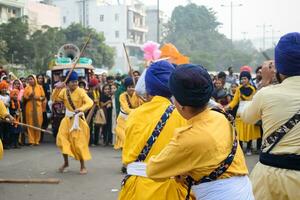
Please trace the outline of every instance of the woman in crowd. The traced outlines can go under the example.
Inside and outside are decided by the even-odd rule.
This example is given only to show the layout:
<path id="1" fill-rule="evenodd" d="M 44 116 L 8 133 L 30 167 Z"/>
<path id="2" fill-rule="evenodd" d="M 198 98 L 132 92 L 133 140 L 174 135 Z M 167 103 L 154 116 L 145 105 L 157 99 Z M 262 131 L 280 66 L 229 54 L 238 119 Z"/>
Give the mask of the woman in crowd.
<path id="1" fill-rule="evenodd" d="M 240 116 L 243 111 L 245 104 L 247 101 L 251 101 L 256 91 L 255 87 L 250 84 L 251 76 L 251 75 L 248 71 L 244 71 L 240 73 L 240 80 L 241 84 L 237 89 L 236 91 L 233 99 L 227 107 L 227 109 L 228 109 L 232 110 L 238 103 L 239 105 L 235 121 L 235 123 L 241 147 L 243 147 L 243 142 L 247 142 L 246 155 L 251 155 L 252 153 L 252 140 L 255 140 L 261 137 L 260 131 L 259 127 L 251 124 L 245 123 L 240 117 Z"/>
<path id="2" fill-rule="evenodd" d="M 111 95 L 110 86 L 111 85 L 107 84 L 103 86 L 102 90 L 101 99 L 100 97 L 101 102 L 101 106 L 104 111 L 106 119 L 106 123 L 103 127 L 102 129 L 103 141 L 104 145 L 109 146 L 107 145 L 112 145 L 112 102 Z"/>
<path id="3" fill-rule="evenodd" d="M 25 89 L 24 92 L 24 98 L 26 102 L 25 113 L 26 111 L 26 123 L 33 126 L 41 128 L 43 120 L 43 103 L 45 100 L 45 94 L 43 89 L 42 86 L 37 83 L 37 79 L 34 75 L 30 75 L 29 77 L 28 75 L 28 84 Z M 40 131 L 29 128 L 28 129 L 28 138 L 29 144 L 34 145 L 39 145 L 40 141 L 41 133 Z"/>

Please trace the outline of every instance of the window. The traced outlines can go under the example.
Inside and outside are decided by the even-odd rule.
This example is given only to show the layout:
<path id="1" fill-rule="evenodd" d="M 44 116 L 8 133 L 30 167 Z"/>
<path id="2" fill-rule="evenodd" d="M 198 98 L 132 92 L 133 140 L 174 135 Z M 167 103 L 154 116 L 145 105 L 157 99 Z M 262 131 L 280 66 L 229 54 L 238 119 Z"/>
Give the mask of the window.
<path id="1" fill-rule="evenodd" d="M 15 16 L 17 11 L 14 9 L 12 9 L 12 12 Z"/>
<path id="2" fill-rule="evenodd" d="M 65 24 L 67 20 L 65 15 L 64 17 L 63 15 L 63 23 Z"/>
<path id="3" fill-rule="evenodd" d="M 119 31 L 115 31 L 115 38 L 119 38 Z"/>
<path id="4" fill-rule="evenodd" d="M 104 15 L 100 15 L 100 22 L 103 22 L 104 20 Z"/>
<path id="5" fill-rule="evenodd" d="M 119 14 L 115 14 L 115 21 L 119 21 Z"/>

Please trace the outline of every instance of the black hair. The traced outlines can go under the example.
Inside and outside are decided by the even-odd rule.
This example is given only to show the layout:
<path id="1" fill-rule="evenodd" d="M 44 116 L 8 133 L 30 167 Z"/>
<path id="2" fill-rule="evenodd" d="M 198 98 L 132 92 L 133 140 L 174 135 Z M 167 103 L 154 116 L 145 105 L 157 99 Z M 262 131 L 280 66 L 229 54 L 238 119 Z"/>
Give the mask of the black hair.
<path id="1" fill-rule="evenodd" d="M 257 72 L 262 69 L 262 66 L 261 65 L 257 67 L 255 71 L 255 73 L 259 73 Z"/>
<path id="2" fill-rule="evenodd" d="M 141 75 L 139 71 L 137 70 L 136 70 L 132 72 L 132 74 L 137 73 L 138 73 L 139 77 Z"/>
<path id="3" fill-rule="evenodd" d="M 107 75 L 106 80 L 114 80 L 115 79 L 114 76 L 108 76 Z"/>
<path id="4" fill-rule="evenodd" d="M 108 84 L 104 84 L 106 85 L 103 85 L 101 92 L 104 93 L 104 88 L 107 87 L 110 89 L 111 89 L 110 85 Z"/>
<path id="5" fill-rule="evenodd" d="M 222 71 L 218 73 L 217 77 L 218 79 L 222 78 L 226 79 L 226 75 L 227 76 L 225 72 Z"/>

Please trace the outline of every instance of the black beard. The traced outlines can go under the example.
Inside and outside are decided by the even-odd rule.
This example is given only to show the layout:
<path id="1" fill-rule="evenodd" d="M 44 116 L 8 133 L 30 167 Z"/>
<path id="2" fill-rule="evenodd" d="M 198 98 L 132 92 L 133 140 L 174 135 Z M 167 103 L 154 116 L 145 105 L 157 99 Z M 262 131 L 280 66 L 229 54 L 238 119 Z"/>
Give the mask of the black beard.
<path id="1" fill-rule="evenodd" d="M 278 83 L 282 83 L 281 76 L 280 78 L 280 73 L 278 72 L 276 72 L 276 78 L 278 82 Z"/>

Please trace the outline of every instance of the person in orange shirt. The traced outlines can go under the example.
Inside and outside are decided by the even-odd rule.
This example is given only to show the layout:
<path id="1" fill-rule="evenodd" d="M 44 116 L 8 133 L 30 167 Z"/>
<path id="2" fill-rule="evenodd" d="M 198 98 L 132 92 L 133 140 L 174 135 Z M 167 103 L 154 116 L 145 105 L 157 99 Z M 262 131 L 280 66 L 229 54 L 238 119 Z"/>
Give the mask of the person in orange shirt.
<path id="1" fill-rule="evenodd" d="M 28 84 L 25 89 L 24 92 L 24 98 L 26 102 L 25 112 L 26 114 L 26 123 L 33 126 L 41 128 L 42 123 L 43 119 L 43 108 L 42 104 L 45 99 L 45 94 L 43 89 L 42 86 L 37 84 L 37 81 L 35 75 L 29 75 L 28 78 Z M 34 130 L 30 128 L 28 128 L 28 136 L 29 144 L 34 145 L 39 145 L 41 133 L 40 131 Z"/>

